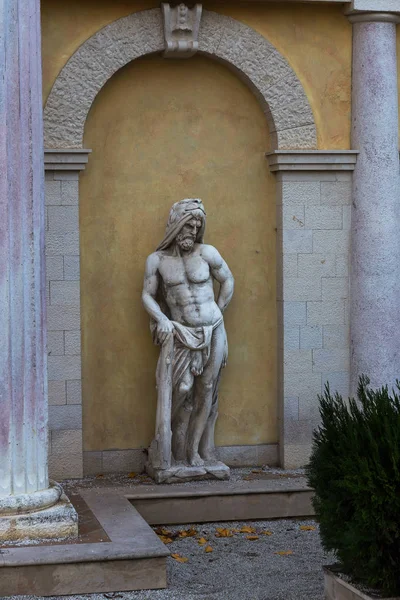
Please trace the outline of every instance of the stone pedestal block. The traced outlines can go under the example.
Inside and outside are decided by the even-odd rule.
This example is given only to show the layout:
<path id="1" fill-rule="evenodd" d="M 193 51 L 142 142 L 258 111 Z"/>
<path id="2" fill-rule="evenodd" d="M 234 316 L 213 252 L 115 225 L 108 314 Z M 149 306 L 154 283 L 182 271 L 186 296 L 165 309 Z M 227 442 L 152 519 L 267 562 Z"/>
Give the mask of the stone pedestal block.
<path id="1" fill-rule="evenodd" d="M 69 538 L 77 537 L 78 533 L 78 518 L 77 513 L 65 494 L 62 493 L 56 504 L 48 508 L 34 512 L 7 516 L 0 516 L 0 541 L 35 540 Z"/>

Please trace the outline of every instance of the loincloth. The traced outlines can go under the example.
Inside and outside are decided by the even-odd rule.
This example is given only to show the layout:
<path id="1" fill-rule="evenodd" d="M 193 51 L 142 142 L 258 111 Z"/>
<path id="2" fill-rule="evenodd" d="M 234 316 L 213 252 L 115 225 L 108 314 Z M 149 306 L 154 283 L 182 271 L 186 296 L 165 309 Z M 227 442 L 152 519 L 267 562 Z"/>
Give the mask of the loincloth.
<path id="1" fill-rule="evenodd" d="M 172 367 L 172 388 L 176 390 L 179 383 L 182 379 L 187 371 L 193 367 L 197 372 L 202 372 L 206 366 L 209 360 L 211 349 L 211 344 L 214 330 L 223 323 L 222 315 L 214 325 L 195 327 L 187 327 L 173 320 L 174 330 L 174 337 Z M 160 363 L 161 355 L 157 369 L 158 373 L 162 366 Z"/>

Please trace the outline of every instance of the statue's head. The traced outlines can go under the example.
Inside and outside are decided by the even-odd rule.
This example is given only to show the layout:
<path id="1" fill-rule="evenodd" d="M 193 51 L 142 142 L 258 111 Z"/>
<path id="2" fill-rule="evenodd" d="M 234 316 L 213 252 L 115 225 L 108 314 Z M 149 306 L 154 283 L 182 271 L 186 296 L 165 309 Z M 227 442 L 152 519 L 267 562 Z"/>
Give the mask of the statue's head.
<path id="1" fill-rule="evenodd" d="M 183 251 L 190 251 L 196 242 L 202 243 L 204 235 L 206 215 L 202 201 L 199 199 L 184 199 L 174 204 L 170 211 L 164 239 L 156 250 L 165 250 L 175 241 Z"/>

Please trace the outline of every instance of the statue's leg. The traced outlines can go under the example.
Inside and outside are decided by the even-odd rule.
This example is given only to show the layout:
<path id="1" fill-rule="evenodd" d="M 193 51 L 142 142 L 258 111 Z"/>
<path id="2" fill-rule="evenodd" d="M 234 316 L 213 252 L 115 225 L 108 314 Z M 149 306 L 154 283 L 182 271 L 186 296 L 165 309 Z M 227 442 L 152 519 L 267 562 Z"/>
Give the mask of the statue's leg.
<path id="1" fill-rule="evenodd" d="M 222 368 L 221 368 L 214 385 L 212 406 L 205 428 L 203 435 L 200 441 L 199 450 L 200 456 L 206 461 L 214 461 L 217 459 L 215 451 L 215 426 L 218 415 L 218 394 L 219 382 Z"/>
<path id="2" fill-rule="evenodd" d="M 178 384 L 178 389 L 173 393 L 172 416 L 171 420 L 172 436 L 172 453 L 176 461 L 186 461 L 186 443 L 188 426 L 192 409 L 192 402 L 191 400 L 194 377 L 188 368 Z"/>
<path id="3" fill-rule="evenodd" d="M 210 355 L 208 362 L 202 374 L 194 379 L 193 408 L 189 424 L 188 437 L 188 459 L 190 464 L 199 466 L 204 464 L 204 460 L 199 453 L 199 446 L 207 424 L 212 412 L 213 404 L 213 394 L 222 364 L 224 355 L 225 343 L 225 332 L 224 325 L 222 322 L 213 333 L 211 344 Z"/>

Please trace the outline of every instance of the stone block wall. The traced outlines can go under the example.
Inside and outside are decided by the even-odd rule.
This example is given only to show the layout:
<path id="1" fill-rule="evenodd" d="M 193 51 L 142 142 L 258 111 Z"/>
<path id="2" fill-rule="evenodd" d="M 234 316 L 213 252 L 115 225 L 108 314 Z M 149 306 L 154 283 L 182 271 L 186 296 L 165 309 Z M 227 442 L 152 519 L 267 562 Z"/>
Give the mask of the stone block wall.
<path id="1" fill-rule="evenodd" d="M 346 397 L 349 393 L 349 260 L 351 193 L 351 171 L 293 171 L 277 173 L 279 190 L 277 198 L 278 224 L 278 256 L 281 262 L 279 269 L 278 294 L 280 342 L 280 452 L 281 464 L 286 468 L 297 467 L 307 462 L 311 446 L 312 432 L 319 419 L 317 395 L 322 392 L 326 383 Z"/>
<path id="2" fill-rule="evenodd" d="M 50 432 L 49 455 L 49 464 L 50 476 L 56 479 L 73 476 L 81 477 L 83 473 L 82 450 L 81 352 L 79 245 L 79 171 L 59 170 L 46 171 L 45 182 L 46 222 L 46 275 L 48 338 L 47 346 L 48 365 L 49 423 Z"/>

